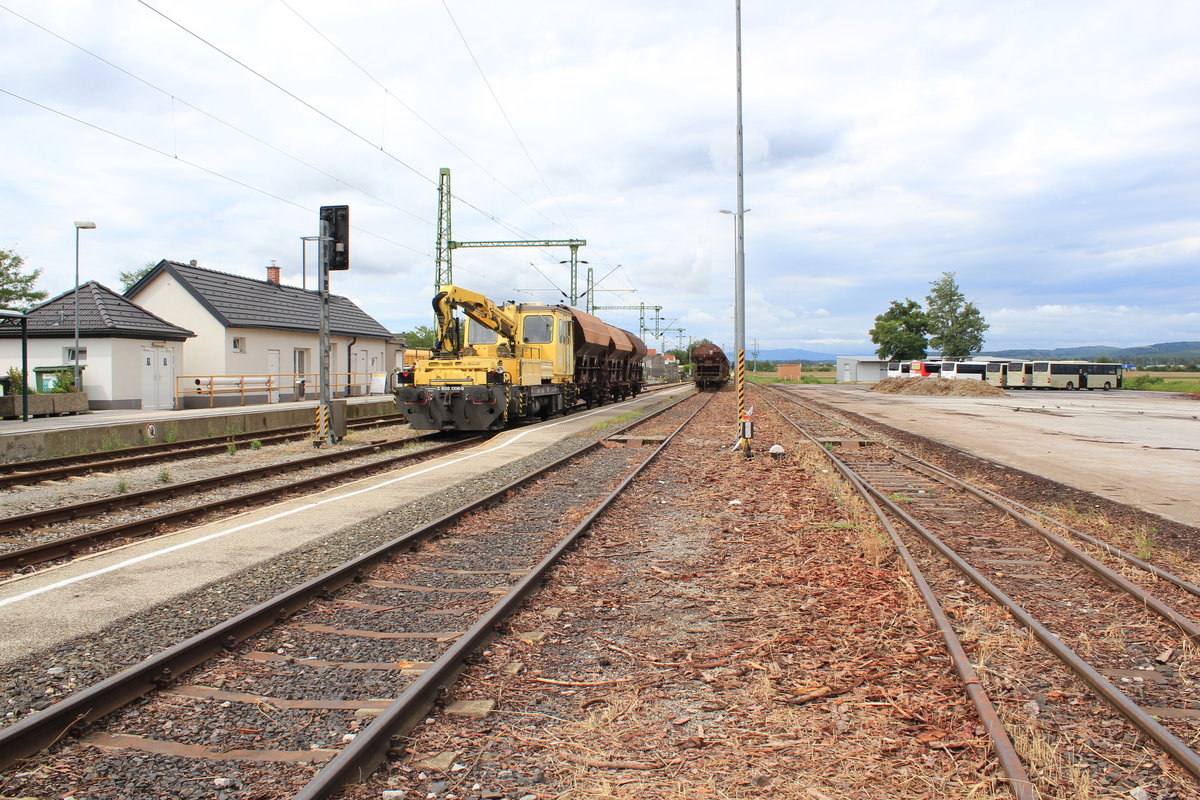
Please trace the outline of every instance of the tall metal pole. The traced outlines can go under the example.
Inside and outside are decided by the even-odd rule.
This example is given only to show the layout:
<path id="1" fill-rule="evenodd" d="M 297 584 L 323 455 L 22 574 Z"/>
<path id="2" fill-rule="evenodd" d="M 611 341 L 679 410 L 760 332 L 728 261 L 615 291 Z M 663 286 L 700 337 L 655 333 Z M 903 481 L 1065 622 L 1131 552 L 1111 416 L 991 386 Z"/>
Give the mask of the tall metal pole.
<path id="1" fill-rule="evenodd" d="M 738 400 L 739 438 L 743 441 L 745 454 L 750 455 L 748 435 L 753 429 L 743 423 L 745 415 L 745 286 L 744 263 L 744 219 L 743 160 L 742 83 L 741 0 L 735 0 L 736 74 L 736 172 L 737 190 L 735 221 L 735 346 L 737 353 L 737 371 L 736 375 Z"/>
<path id="2" fill-rule="evenodd" d="M 79 344 L 80 334 L 79 311 L 79 296 L 80 224 L 76 221 L 75 226 L 76 235 L 75 250 L 75 286 L 73 300 L 74 334 L 73 365 L 73 382 L 76 390 L 81 389 L 79 359 Z"/>
<path id="3" fill-rule="evenodd" d="M 95 223 L 88 221 L 74 221 L 76 233 L 75 252 L 75 288 L 73 301 L 74 305 L 74 338 L 73 378 L 75 391 L 82 391 L 81 374 L 79 363 L 79 345 L 80 335 L 79 312 L 79 293 L 80 283 L 79 274 L 80 252 L 80 229 L 96 229 Z"/>
<path id="4" fill-rule="evenodd" d="M 450 168 L 441 168 L 439 172 L 437 238 L 435 249 L 435 270 L 434 291 L 435 295 L 441 291 L 443 286 L 453 285 L 452 263 L 451 204 L 452 198 Z"/>
<path id="5" fill-rule="evenodd" d="M 329 251 L 332 247 L 332 232 L 330 222 L 321 219 L 318 252 L 318 270 L 320 317 L 319 346 L 319 401 L 318 418 L 323 421 L 318 426 L 318 434 L 325 442 L 332 444 L 336 443 L 330 420 L 330 322 L 329 269 L 330 255 Z"/>

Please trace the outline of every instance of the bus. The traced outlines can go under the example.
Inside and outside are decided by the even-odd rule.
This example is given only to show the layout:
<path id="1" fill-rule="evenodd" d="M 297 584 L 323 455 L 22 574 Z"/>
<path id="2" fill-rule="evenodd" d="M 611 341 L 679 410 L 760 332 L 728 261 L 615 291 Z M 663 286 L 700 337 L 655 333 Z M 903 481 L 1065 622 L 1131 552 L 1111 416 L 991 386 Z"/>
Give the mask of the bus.
<path id="1" fill-rule="evenodd" d="M 986 371 L 984 379 L 989 383 L 1000 388 L 1004 388 L 1006 384 L 1007 373 L 1009 365 L 1008 362 L 994 361 L 989 361 L 986 366 Z"/>
<path id="2" fill-rule="evenodd" d="M 1123 367 L 1117 364 L 1103 363 L 1089 363 L 1084 376 L 1085 382 L 1080 385 L 1090 390 L 1098 388 L 1107 391 L 1113 388 L 1122 388 L 1123 380 Z"/>
<path id="3" fill-rule="evenodd" d="M 891 361 L 887 367 L 887 378 L 904 377 L 910 377 L 911 364 L 908 362 Z"/>
<path id="4" fill-rule="evenodd" d="M 1120 365 L 1077 361 L 1037 361 L 1032 363 L 1032 387 L 1073 390 L 1084 388 L 1091 390 L 1098 388 L 1107 391 L 1113 388 L 1120 388 L 1122 384 L 1123 372 Z"/>
<path id="5" fill-rule="evenodd" d="M 988 363 L 977 361 L 945 361 L 941 363 L 940 377 L 946 379 L 955 379 L 984 380 Z"/>
<path id="6" fill-rule="evenodd" d="M 917 376 L 926 377 L 939 375 L 941 367 L 941 363 L 928 361 L 915 360 L 910 363 L 910 376 Z"/>
<path id="7" fill-rule="evenodd" d="M 1005 375 L 1003 388 L 1023 388 L 1028 389 L 1032 388 L 1032 362 L 1024 361 L 1014 361 L 1008 363 Z"/>

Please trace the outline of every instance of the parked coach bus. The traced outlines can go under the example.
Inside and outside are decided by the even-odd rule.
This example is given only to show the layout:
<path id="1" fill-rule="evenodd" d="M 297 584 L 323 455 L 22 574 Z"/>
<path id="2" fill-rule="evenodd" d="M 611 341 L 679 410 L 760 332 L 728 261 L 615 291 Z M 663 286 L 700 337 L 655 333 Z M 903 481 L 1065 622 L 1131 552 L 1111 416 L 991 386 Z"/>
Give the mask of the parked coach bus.
<path id="1" fill-rule="evenodd" d="M 1121 387 L 1123 374 L 1120 366 L 1115 364 L 1103 364 L 1078 361 L 1062 362 L 1038 361 L 1032 363 L 1032 388 L 1044 388 L 1074 390 L 1081 388 L 1108 390 Z"/>
<path id="2" fill-rule="evenodd" d="M 936 376 L 940 373 L 941 363 L 937 362 L 915 360 L 910 363 L 910 376 L 919 376 L 923 377 Z"/>
<path id="3" fill-rule="evenodd" d="M 1008 363 L 1004 378 L 1003 388 L 1021 388 L 1030 389 L 1033 385 L 1033 363 L 1026 361 L 1014 361 Z"/>
<path id="4" fill-rule="evenodd" d="M 984 377 L 985 381 L 1000 388 L 1004 388 L 1006 383 L 1007 373 L 1009 365 L 1007 362 L 992 361 L 987 363 L 986 368 L 986 372 Z"/>
<path id="5" fill-rule="evenodd" d="M 898 362 L 894 361 L 888 363 L 887 372 L 887 378 L 902 377 L 910 377 L 911 364 L 908 362 Z"/>
<path id="6" fill-rule="evenodd" d="M 987 362 L 967 361 L 946 361 L 941 363 L 940 377 L 946 379 L 957 379 L 984 380 L 987 367 Z"/>

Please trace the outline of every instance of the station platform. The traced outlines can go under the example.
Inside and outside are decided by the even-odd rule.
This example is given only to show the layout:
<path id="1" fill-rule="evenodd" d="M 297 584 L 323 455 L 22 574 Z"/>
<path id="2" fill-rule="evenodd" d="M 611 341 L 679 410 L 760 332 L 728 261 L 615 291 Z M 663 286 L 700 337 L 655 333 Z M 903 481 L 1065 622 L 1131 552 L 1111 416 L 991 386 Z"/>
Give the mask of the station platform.
<path id="1" fill-rule="evenodd" d="M 64 456 L 85 452 L 174 441 L 189 441 L 315 423 L 317 400 L 308 400 L 267 404 L 179 410 L 99 410 L 72 416 L 39 417 L 27 420 L 0 420 L 0 463 Z M 389 394 L 345 398 L 348 420 L 392 412 L 396 409 L 393 397 Z"/>

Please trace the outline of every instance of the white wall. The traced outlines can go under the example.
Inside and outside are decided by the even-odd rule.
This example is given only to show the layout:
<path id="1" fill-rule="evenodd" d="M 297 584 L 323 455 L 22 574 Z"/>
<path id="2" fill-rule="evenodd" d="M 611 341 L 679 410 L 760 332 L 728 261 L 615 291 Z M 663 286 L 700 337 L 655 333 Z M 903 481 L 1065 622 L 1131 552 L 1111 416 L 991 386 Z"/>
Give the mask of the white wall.
<path id="1" fill-rule="evenodd" d="M 83 371 L 83 389 L 88 395 L 90 404 L 100 403 L 104 407 L 140 407 L 142 387 L 142 348 L 162 340 L 113 338 L 80 338 L 80 347 L 87 349 L 87 358 L 80 364 L 87 367 Z M 28 365 L 30 385 L 34 386 L 34 367 L 57 366 L 66 364 L 63 350 L 75 347 L 73 334 L 70 338 L 28 339 Z M 20 339 L 0 339 L 0 370 L 6 373 L 9 367 L 21 369 Z M 184 342 L 168 342 L 164 345 L 174 351 L 177 365 L 183 358 Z"/>
<path id="2" fill-rule="evenodd" d="M 139 292 L 132 300 L 146 310 L 171 323 L 195 332 L 196 336 L 188 341 L 189 345 L 185 360 L 180 350 L 176 351 L 176 374 L 181 375 L 225 375 L 225 350 L 220 345 L 224 337 L 224 327 L 182 286 L 170 275 L 164 272 Z"/>

